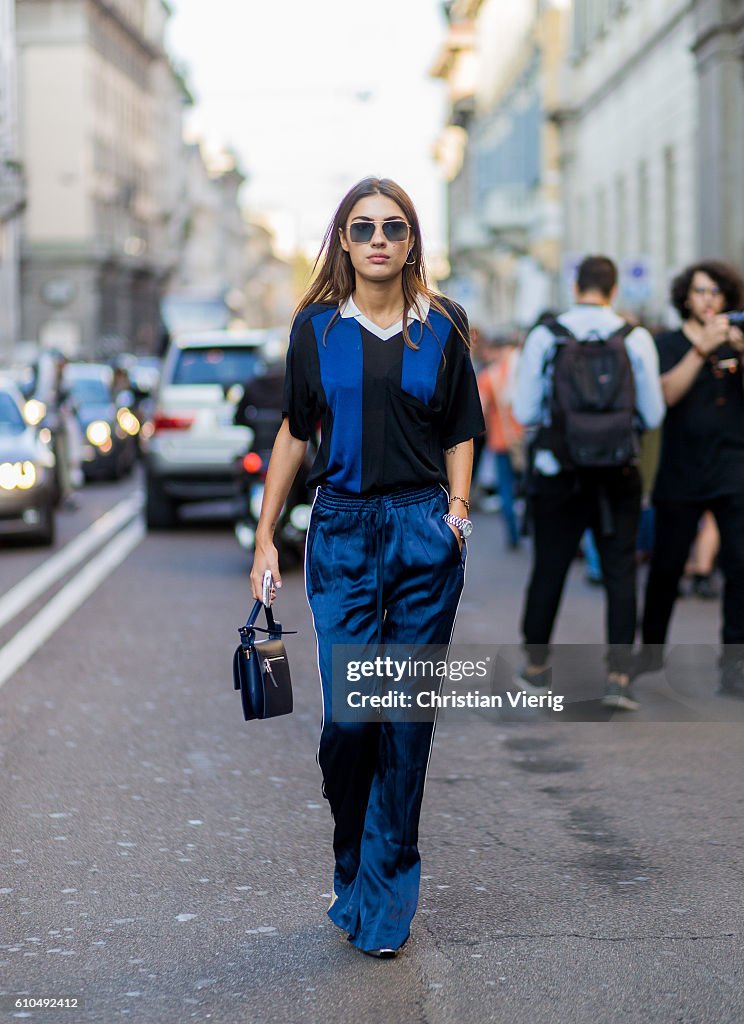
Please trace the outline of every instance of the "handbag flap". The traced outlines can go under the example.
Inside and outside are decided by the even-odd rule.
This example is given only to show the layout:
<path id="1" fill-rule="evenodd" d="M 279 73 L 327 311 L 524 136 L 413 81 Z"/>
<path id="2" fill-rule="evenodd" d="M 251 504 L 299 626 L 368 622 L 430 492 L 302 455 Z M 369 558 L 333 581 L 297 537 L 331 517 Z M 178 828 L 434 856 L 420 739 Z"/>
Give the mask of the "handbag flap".
<path id="1" fill-rule="evenodd" d="M 258 717 L 268 718 L 290 713 L 293 709 L 293 699 L 288 659 L 283 642 L 279 639 L 269 639 L 255 643 L 253 657 L 258 663 L 261 679 L 263 706 L 263 714 Z"/>

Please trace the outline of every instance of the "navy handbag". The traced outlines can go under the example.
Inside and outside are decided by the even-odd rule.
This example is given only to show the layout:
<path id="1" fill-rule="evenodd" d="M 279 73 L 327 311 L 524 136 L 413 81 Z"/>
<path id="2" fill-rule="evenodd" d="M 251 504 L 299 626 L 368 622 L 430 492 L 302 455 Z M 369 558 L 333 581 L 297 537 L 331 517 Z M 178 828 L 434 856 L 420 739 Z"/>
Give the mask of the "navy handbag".
<path id="1" fill-rule="evenodd" d="M 245 720 L 270 718 L 291 713 L 293 709 L 293 700 L 289 665 L 285 648 L 281 638 L 286 633 L 296 632 L 282 630 L 281 624 L 275 621 L 270 607 L 257 600 L 245 625 L 239 628 L 240 644 L 236 649 L 233 658 L 233 687 L 241 692 L 242 707 Z M 254 625 L 262 607 L 265 607 L 268 630 Z M 267 633 L 267 639 L 256 641 L 256 632 Z"/>

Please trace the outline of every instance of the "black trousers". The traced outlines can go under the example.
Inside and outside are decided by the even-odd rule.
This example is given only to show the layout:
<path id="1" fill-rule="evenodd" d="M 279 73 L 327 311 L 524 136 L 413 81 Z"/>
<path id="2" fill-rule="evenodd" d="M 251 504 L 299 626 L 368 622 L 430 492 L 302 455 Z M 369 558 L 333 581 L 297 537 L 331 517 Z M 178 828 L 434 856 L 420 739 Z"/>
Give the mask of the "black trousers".
<path id="1" fill-rule="evenodd" d="M 628 672 L 636 626 L 636 568 L 635 553 L 641 503 L 641 481 L 636 467 L 622 469 L 575 473 L 561 473 L 554 477 L 534 477 L 531 510 L 534 539 L 534 561 L 523 614 L 522 629 L 528 660 L 533 665 L 544 664 L 549 652 L 549 644 L 567 573 L 576 554 L 582 534 L 588 527 L 593 530 L 598 549 L 607 601 L 606 625 L 609 671 Z"/>
<path id="2" fill-rule="evenodd" d="M 642 632 L 643 644 L 665 644 L 681 576 L 702 515 L 707 510 L 713 511 L 720 534 L 720 549 L 719 560 L 725 579 L 723 601 L 722 644 L 735 646 L 724 647 L 724 657 L 741 658 L 744 644 L 744 494 L 719 497 L 702 502 L 658 502 L 656 506 L 655 527 L 655 543 L 646 588 Z"/>

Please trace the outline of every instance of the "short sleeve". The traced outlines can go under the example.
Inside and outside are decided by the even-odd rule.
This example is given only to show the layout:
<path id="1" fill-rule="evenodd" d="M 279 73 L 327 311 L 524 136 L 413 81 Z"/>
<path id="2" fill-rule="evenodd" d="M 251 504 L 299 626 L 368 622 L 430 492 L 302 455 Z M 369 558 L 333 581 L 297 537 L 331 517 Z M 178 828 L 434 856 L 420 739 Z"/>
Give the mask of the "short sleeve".
<path id="1" fill-rule="evenodd" d="M 445 398 L 440 427 L 440 442 L 443 449 L 478 436 L 486 430 L 477 382 L 469 350 L 458 330 L 467 338 L 469 333 L 466 315 L 460 307 L 453 309 L 453 319 L 457 327 L 452 327 L 445 350 Z"/>
<path id="2" fill-rule="evenodd" d="M 659 358 L 659 371 L 662 375 L 670 371 L 683 357 L 687 349 L 683 337 L 680 332 L 666 332 L 655 337 L 655 342 Z"/>
<path id="3" fill-rule="evenodd" d="M 317 403 L 311 384 L 312 356 L 316 356 L 314 335 L 309 320 L 292 329 L 286 363 L 282 410 L 283 416 L 287 418 L 290 432 L 297 440 L 308 441 L 315 429 L 318 418 Z"/>

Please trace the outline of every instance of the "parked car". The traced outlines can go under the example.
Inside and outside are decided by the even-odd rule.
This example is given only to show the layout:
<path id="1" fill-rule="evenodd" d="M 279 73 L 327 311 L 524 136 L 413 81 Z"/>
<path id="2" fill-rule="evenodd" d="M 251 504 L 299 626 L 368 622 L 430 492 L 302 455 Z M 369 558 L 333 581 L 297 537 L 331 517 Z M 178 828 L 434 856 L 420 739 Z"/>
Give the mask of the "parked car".
<path id="1" fill-rule="evenodd" d="M 15 378 L 25 401 L 23 412 L 25 421 L 37 429 L 41 440 L 50 445 L 55 457 L 55 504 L 70 496 L 74 490 L 83 486 L 84 480 L 82 464 L 83 435 L 66 388 L 61 379 L 62 369 L 66 361 L 62 354 L 53 350 L 43 350 L 32 363 L 22 368 L 18 366 Z"/>
<path id="2" fill-rule="evenodd" d="M 164 359 L 150 438 L 146 441 L 146 521 L 151 529 L 168 528 L 176 524 L 179 505 L 190 502 L 236 497 L 235 460 L 249 450 L 254 433 L 248 426 L 234 424 L 235 411 L 245 384 L 264 368 L 264 348 L 268 332 L 256 330 L 217 330 L 178 336 L 173 339 Z"/>
<path id="3" fill-rule="evenodd" d="M 28 424 L 23 416 L 24 398 L 11 379 L 0 378 L 0 535 L 23 535 L 45 545 L 54 543 L 55 527 L 55 458 L 50 446 L 41 440 L 35 427 Z"/>
<path id="4" fill-rule="evenodd" d="M 126 404 L 119 402 L 113 392 L 113 369 L 105 364 L 83 363 L 68 363 L 64 369 L 64 383 L 70 394 L 84 436 L 83 455 L 83 472 L 87 480 L 98 478 L 118 479 L 131 471 L 137 455 L 137 437 L 140 427 L 139 421 Z"/>

